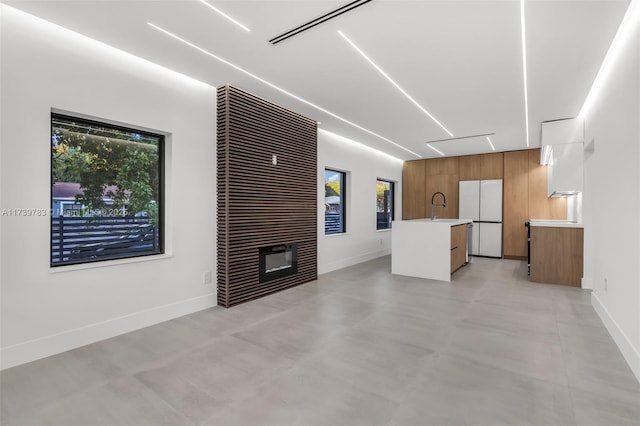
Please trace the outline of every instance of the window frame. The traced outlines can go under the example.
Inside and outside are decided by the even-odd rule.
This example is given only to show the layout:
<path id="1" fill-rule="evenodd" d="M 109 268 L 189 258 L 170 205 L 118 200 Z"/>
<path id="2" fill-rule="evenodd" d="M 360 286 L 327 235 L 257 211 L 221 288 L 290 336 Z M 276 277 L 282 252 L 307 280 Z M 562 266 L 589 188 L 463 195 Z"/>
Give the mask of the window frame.
<path id="1" fill-rule="evenodd" d="M 146 257 L 161 256 L 165 255 L 165 234 L 166 230 L 165 221 L 165 170 L 166 134 L 160 133 L 142 128 L 137 128 L 127 125 L 116 124 L 106 119 L 87 118 L 81 115 L 74 115 L 67 113 L 62 113 L 51 110 L 50 115 L 50 121 L 49 144 L 53 143 L 51 139 L 54 132 L 54 120 L 57 119 L 104 128 L 142 135 L 158 139 L 158 196 L 156 202 L 158 206 L 158 241 L 158 251 L 151 253 L 135 253 L 114 257 L 84 259 L 73 261 L 59 262 L 53 263 L 53 235 L 54 205 L 53 188 L 54 180 L 53 159 L 50 154 L 49 162 L 50 172 L 49 182 L 50 190 L 49 198 L 50 208 L 49 232 L 50 254 L 50 268 L 59 268 L 71 266 L 94 264 L 98 267 L 99 263 L 123 260 L 129 261 Z"/>
<path id="2" fill-rule="evenodd" d="M 324 235 L 327 236 L 338 235 L 342 235 L 347 233 L 347 177 L 348 173 L 345 171 L 328 167 L 324 167 L 324 172 L 323 179 L 325 187 L 327 183 L 326 178 L 326 172 L 338 173 L 341 177 L 340 182 L 341 182 L 340 191 L 340 211 L 342 219 L 341 228 L 340 232 L 331 232 L 327 233 L 326 226 L 326 211 L 325 209 L 324 226 Z"/>
<path id="3" fill-rule="evenodd" d="M 395 220 L 395 184 L 397 183 L 391 180 L 377 177 L 376 180 L 376 231 L 386 231 L 392 229 L 392 223 L 387 227 L 381 228 L 379 226 L 379 222 L 377 217 L 378 213 L 377 206 L 377 187 L 378 183 L 382 183 L 389 184 L 390 192 L 391 210 L 390 208 L 391 218 L 391 222 Z"/>

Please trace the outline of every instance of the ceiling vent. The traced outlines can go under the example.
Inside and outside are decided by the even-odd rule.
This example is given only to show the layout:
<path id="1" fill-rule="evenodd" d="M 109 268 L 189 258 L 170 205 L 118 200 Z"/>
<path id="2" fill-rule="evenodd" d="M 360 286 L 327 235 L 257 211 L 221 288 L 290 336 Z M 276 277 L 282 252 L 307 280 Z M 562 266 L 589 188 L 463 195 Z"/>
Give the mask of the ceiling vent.
<path id="1" fill-rule="evenodd" d="M 285 32 L 269 40 L 270 43 L 274 45 L 301 33 L 327 21 L 337 17 L 343 14 L 372 1 L 373 0 L 356 0 L 329 12 L 321 16 L 296 27 Z"/>

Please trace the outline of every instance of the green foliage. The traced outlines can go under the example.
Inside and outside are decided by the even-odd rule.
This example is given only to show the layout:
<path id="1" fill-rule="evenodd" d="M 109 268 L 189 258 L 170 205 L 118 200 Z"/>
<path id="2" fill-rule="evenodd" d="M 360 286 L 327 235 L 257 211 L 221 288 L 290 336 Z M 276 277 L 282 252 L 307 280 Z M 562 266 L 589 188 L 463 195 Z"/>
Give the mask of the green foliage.
<path id="1" fill-rule="evenodd" d="M 158 220 L 159 179 L 158 164 L 158 138 L 152 138 L 112 129 L 94 127 L 67 122 L 55 122 L 52 137 L 52 172 L 53 182 L 79 182 L 84 194 L 76 194 L 76 201 L 93 210 L 104 208 L 104 196 L 114 199 L 113 208 L 121 209 L 125 207 L 127 214 L 146 213 L 156 224 Z M 105 192 L 108 186 L 115 186 L 117 190 Z"/>
<path id="2" fill-rule="evenodd" d="M 326 183 L 325 184 L 325 197 L 334 196 L 339 196 L 339 185 L 337 190 L 331 185 L 329 184 L 335 182 L 330 182 L 330 183 Z"/>
<path id="3" fill-rule="evenodd" d="M 331 181 L 326 183 L 325 184 L 325 197 L 332 196 L 339 196 L 340 194 L 340 181 Z"/>

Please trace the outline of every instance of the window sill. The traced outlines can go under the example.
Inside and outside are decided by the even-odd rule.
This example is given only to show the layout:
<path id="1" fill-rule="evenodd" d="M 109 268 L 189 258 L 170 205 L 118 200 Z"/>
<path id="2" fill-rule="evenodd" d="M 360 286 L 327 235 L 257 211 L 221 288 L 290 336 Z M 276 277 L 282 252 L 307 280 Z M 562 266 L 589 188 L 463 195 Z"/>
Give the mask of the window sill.
<path id="1" fill-rule="evenodd" d="M 392 230 L 392 228 L 387 228 L 389 229 L 384 229 L 376 230 L 376 232 L 381 232 L 379 233 L 386 232 L 391 232 Z"/>
<path id="2" fill-rule="evenodd" d="M 348 232 L 346 232 L 344 233 L 326 234 L 324 234 L 324 237 L 329 238 L 344 236 L 348 236 L 352 234 Z"/>
<path id="3" fill-rule="evenodd" d="M 80 270 L 91 269 L 115 266 L 133 263 L 156 261 L 168 259 L 174 256 L 170 254 L 160 254 L 158 255 L 153 255 L 122 259 L 117 259 L 105 261 L 89 263 L 51 267 L 50 265 L 49 273 L 60 273 Z"/>

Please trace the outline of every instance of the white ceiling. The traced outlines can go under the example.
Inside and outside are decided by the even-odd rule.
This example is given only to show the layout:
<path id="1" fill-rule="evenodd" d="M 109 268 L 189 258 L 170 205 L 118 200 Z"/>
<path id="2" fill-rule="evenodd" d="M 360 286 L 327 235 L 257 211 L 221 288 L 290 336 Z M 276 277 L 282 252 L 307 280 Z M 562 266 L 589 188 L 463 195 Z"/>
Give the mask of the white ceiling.
<path id="1" fill-rule="evenodd" d="M 402 159 L 416 159 L 414 155 L 289 96 L 148 26 L 149 21 L 232 63 L 304 99 L 384 137 L 426 158 L 439 157 L 424 142 L 450 137 L 377 72 L 336 31 L 341 30 L 407 92 L 457 137 L 490 133 L 497 151 L 526 149 L 520 14 L 519 0 L 483 1 L 375 0 L 273 47 L 267 40 L 291 28 L 345 4 L 349 0 L 247 1 L 208 1 L 252 29 L 247 33 L 196 0 L 168 1 L 73 1 L 2 1 L 14 7 L 215 86 L 230 83 L 321 122 L 320 127 L 358 141 Z M 540 122 L 577 115 L 630 1 L 626 0 L 527 0 L 525 4 L 530 132 L 530 147 L 539 147 Z M 434 143 L 446 156 L 491 152 L 485 137 Z"/>

